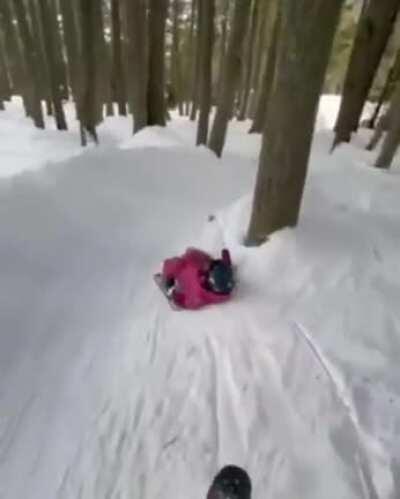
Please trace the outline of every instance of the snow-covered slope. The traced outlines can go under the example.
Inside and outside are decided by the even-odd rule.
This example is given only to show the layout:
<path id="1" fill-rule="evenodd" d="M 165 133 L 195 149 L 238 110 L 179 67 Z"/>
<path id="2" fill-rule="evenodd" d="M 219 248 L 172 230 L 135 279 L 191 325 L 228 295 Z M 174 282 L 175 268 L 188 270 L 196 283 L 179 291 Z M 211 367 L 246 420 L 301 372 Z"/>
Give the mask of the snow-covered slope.
<path id="1" fill-rule="evenodd" d="M 1 165 L 6 164 L 0 184 L 0 497 L 8 499 L 116 498 L 121 499 L 202 498 L 216 469 L 229 461 L 246 467 L 254 480 L 254 499 L 295 497 L 301 499 L 394 498 L 400 495 L 399 473 L 400 381 L 397 368 L 400 346 L 400 269 L 396 253 L 400 240 L 399 172 L 384 173 L 368 168 L 372 157 L 359 148 L 364 137 L 328 156 L 330 134 L 322 129 L 332 122 L 333 98 L 322 105 L 300 227 L 280 232 L 260 249 L 244 249 L 240 243 L 247 224 L 260 137 L 246 135 L 243 124 L 231 127 L 227 152 L 220 162 L 207 149 L 193 147 L 194 125 L 176 118 L 166 130 L 149 129 L 130 139 L 130 121 L 114 118 L 100 132 L 104 146 L 84 152 L 76 147 L 77 132 L 33 131 L 16 102 L 11 110 L 0 113 Z M 225 244 L 231 248 L 239 270 L 239 286 L 233 302 L 193 313 L 171 311 L 150 278 L 163 259 L 191 244 L 216 252 Z M 18 143 L 13 137 L 21 130 Z"/>

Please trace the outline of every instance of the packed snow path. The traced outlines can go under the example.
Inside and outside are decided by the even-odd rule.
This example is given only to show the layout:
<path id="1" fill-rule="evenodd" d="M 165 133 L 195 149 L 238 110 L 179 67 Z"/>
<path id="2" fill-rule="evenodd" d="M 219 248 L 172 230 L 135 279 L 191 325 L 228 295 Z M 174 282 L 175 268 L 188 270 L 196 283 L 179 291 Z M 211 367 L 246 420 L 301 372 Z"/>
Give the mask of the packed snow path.
<path id="1" fill-rule="evenodd" d="M 395 243 L 400 241 L 398 214 L 391 203 L 400 177 L 385 178 L 358 170 L 332 201 L 329 181 L 343 174 L 346 167 L 326 164 L 326 171 L 310 180 L 303 223 L 297 234 L 286 230 L 262 249 L 244 250 L 240 245 L 250 198 L 245 198 L 227 210 L 223 208 L 252 189 L 256 161 L 228 152 L 222 164 L 207 151 L 179 145 L 173 132 L 162 132 L 163 143 L 150 148 L 145 134 L 137 137 L 135 149 L 98 148 L 64 163 L 1 180 L 0 187 L 0 346 L 0 497 L 6 499 L 127 499 L 204 498 L 210 480 L 218 467 L 231 462 L 246 467 L 254 481 L 254 499 L 295 497 L 301 499 L 393 499 L 399 496 L 396 444 L 399 384 L 395 368 L 399 342 Z M 151 279 L 164 257 L 182 251 L 189 243 L 215 252 L 228 243 L 239 269 L 239 286 L 233 302 L 199 312 L 172 312 Z M 376 332 L 368 329 L 371 279 L 377 274 L 378 293 L 385 292 L 386 314 L 373 325 L 382 332 L 378 349 L 372 342 Z M 352 205 L 350 191 L 364 179 L 363 192 Z M 376 212 L 362 227 L 359 223 L 373 207 Z M 364 336 L 351 335 L 360 328 L 366 328 Z M 325 149 L 322 135 L 316 150 Z M 218 215 L 215 221 L 207 221 L 210 214 Z M 374 175 L 378 185 L 370 188 Z"/>

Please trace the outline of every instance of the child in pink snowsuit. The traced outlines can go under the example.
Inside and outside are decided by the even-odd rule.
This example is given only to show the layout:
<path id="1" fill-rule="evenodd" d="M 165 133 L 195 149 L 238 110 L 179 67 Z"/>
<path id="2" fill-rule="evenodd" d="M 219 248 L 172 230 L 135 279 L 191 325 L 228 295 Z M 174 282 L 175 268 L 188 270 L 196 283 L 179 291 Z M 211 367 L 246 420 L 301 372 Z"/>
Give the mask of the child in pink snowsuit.
<path id="1" fill-rule="evenodd" d="M 167 259 L 163 265 L 162 275 L 163 281 L 166 287 L 167 293 L 178 307 L 189 309 L 197 309 L 205 305 L 225 302 L 229 299 L 234 286 L 233 273 L 229 251 L 225 248 L 222 252 L 222 258 L 217 260 L 212 259 L 207 253 L 197 249 L 188 248 L 183 256 Z"/>

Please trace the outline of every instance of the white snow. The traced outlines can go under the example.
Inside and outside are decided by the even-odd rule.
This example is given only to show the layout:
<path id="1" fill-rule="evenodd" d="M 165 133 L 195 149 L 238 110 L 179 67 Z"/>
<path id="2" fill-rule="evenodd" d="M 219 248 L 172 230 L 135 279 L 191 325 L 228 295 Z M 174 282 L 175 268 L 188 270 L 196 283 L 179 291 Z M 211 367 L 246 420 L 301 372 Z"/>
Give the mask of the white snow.
<path id="1" fill-rule="evenodd" d="M 253 479 L 254 499 L 394 499 L 400 497 L 400 376 L 397 363 L 400 355 L 400 265 L 397 251 L 400 244 L 400 171 L 380 172 L 371 167 L 375 155 L 364 151 L 367 131 L 329 155 L 332 125 L 339 101 L 329 95 L 322 100 L 300 225 L 273 235 L 263 247 L 247 249 L 241 245 L 248 220 L 260 141 L 259 136 L 245 134 L 249 123 L 232 123 L 224 159 L 218 161 L 207 149 L 193 147 L 196 125 L 176 116 L 166 129 L 147 129 L 132 139 L 130 119 L 111 118 L 100 129 L 101 146 L 80 149 L 77 127 L 68 132 L 37 131 L 24 116 L 17 98 L 0 115 L 0 499 L 127 499 L 204 498 L 212 475 L 225 463 L 244 465 Z M 172 312 L 151 280 L 164 257 L 183 251 L 190 244 L 216 253 L 227 244 L 238 267 L 239 286 L 232 302 L 196 312 Z"/>

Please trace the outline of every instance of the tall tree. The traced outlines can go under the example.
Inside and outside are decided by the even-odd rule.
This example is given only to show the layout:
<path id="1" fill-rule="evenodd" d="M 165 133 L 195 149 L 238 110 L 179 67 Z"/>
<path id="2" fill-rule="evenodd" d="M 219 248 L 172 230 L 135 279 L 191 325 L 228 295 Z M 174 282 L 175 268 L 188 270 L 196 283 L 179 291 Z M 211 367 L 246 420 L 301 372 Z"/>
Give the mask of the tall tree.
<path id="1" fill-rule="evenodd" d="M 126 101 L 126 88 L 123 67 L 122 49 L 121 30 L 121 23 L 120 0 L 112 0 L 111 7 L 111 22 L 112 29 L 111 33 L 112 37 L 112 86 L 114 94 L 114 99 L 118 105 L 118 110 L 119 114 L 125 116 L 127 115 Z"/>
<path id="2" fill-rule="evenodd" d="M 35 54 L 36 58 L 36 69 L 40 83 L 39 87 L 41 100 L 45 100 L 47 112 L 48 116 L 52 115 L 52 108 L 49 67 L 46 55 L 46 49 L 43 31 L 40 19 L 40 15 L 37 0 L 29 0 L 24 3 L 27 9 L 27 14 L 32 34 L 34 35 L 36 46 Z"/>
<path id="3" fill-rule="evenodd" d="M 396 85 L 396 89 L 392 97 L 391 108 L 389 111 L 388 122 L 388 131 L 384 140 L 382 147 L 375 164 L 376 168 L 389 169 L 400 143 L 400 82 Z"/>
<path id="4" fill-rule="evenodd" d="M 9 70 L 7 66 L 4 43 L 3 38 L 3 34 L 0 25 L 0 100 L 10 100 L 12 91 L 11 89 L 11 85 L 9 73 Z"/>
<path id="5" fill-rule="evenodd" d="M 58 67 L 57 66 L 56 43 L 54 35 L 55 31 L 54 25 L 57 21 L 54 10 L 50 8 L 47 0 L 39 0 L 39 5 L 41 20 L 41 24 L 46 50 L 48 69 L 49 69 L 48 74 L 50 82 L 50 88 L 52 101 L 54 109 L 54 113 L 57 129 L 62 130 L 67 130 L 67 125 L 62 103 L 62 91 L 57 76 Z"/>
<path id="6" fill-rule="evenodd" d="M 218 105 L 211 132 L 209 143 L 209 147 L 220 158 L 224 145 L 229 120 L 232 114 L 234 102 L 235 93 L 237 89 L 241 73 L 243 58 L 243 45 L 249 21 L 251 2 L 248 0 L 235 0 L 231 33 L 230 33 L 223 78 L 223 82 L 218 99 Z"/>
<path id="7" fill-rule="evenodd" d="M 247 116 L 248 103 L 251 87 L 251 78 L 252 74 L 255 49 L 255 38 L 257 29 L 259 9 L 259 0 L 253 0 L 250 27 L 248 35 L 245 60 L 247 61 L 243 73 L 243 90 L 238 117 L 238 120 L 243 121 Z"/>
<path id="8" fill-rule="evenodd" d="M 26 81 L 29 81 L 29 86 L 27 89 L 29 108 L 32 118 L 36 127 L 41 128 L 45 127 L 42 107 L 41 103 L 40 76 L 37 70 L 40 65 L 40 61 L 38 61 L 38 56 L 39 50 L 37 46 L 37 41 L 35 40 L 28 21 L 27 14 L 23 0 L 14 0 L 13 3 L 24 54 Z"/>
<path id="9" fill-rule="evenodd" d="M 384 104 L 391 96 L 394 89 L 395 85 L 400 78 L 400 50 L 398 50 L 395 58 L 392 65 L 389 70 L 387 75 L 386 80 L 380 94 L 371 117 L 368 121 L 367 126 L 371 129 L 375 128 L 376 121 Z"/>
<path id="10" fill-rule="evenodd" d="M 80 0 L 80 17 L 82 38 L 81 55 L 80 59 L 81 63 L 81 76 L 82 80 L 81 89 L 81 97 L 79 105 L 78 115 L 81 123 L 82 143 L 84 146 L 86 142 L 85 135 L 86 130 L 94 141 L 98 142 L 96 127 L 102 120 L 102 95 L 100 83 L 101 53 L 99 50 L 98 33 L 98 21 L 101 14 L 101 4 L 96 0 Z"/>
<path id="11" fill-rule="evenodd" d="M 398 10 L 400 6 L 400 0 L 369 0 L 361 14 L 345 80 L 341 104 L 335 127 L 335 136 L 333 147 L 342 142 L 349 142 L 353 131 L 357 130 L 361 114 L 375 75 L 393 28 Z"/>
<path id="12" fill-rule="evenodd" d="M 266 119 L 268 107 L 273 85 L 275 74 L 277 54 L 279 41 L 280 24 L 279 5 L 274 13 L 275 22 L 274 23 L 272 38 L 268 53 L 267 62 L 264 69 L 262 82 L 254 118 L 252 125 L 248 133 L 262 133 Z"/>
<path id="13" fill-rule="evenodd" d="M 171 66 L 171 74 L 172 86 L 179 112 L 182 117 L 183 113 L 183 102 L 182 83 L 181 60 L 182 60 L 180 52 L 181 42 L 181 35 L 180 18 L 183 5 L 181 0 L 173 0 L 172 7 L 172 43 Z"/>
<path id="14" fill-rule="evenodd" d="M 60 88 L 62 97 L 67 100 L 69 96 L 66 61 L 64 57 L 63 42 L 61 34 L 61 27 L 59 17 L 60 13 L 58 9 L 59 5 L 59 1 L 53 0 L 48 2 L 48 7 L 50 11 L 50 16 L 54 21 L 51 25 L 53 31 L 52 38 L 54 41 L 54 49 L 53 49 L 55 57 L 57 69 L 56 75 L 58 80 L 58 84 Z"/>
<path id="15" fill-rule="evenodd" d="M 198 82 L 198 77 L 200 73 L 200 39 L 199 6 L 200 0 L 192 0 L 193 4 L 193 13 L 195 25 L 195 29 L 194 31 L 195 35 L 194 40 L 194 53 L 192 70 L 191 87 L 191 99 L 192 105 L 190 115 L 190 120 L 193 121 L 196 119 L 198 108 L 199 87 Z"/>
<path id="16" fill-rule="evenodd" d="M 165 83 L 165 32 L 168 7 L 168 0 L 150 0 L 149 23 L 148 29 L 149 35 L 149 72 L 147 97 L 148 113 L 148 125 L 156 125 L 165 126 L 166 122 Z"/>
<path id="17" fill-rule="evenodd" d="M 80 17 L 78 12 L 76 11 L 74 2 L 70 0 L 60 0 L 60 5 L 62 17 L 63 30 L 63 34 L 68 64 L 67 66 L 68 70 L 69 82 L 73 96 L 78 107 L 79 94 L 80 63 L 79 65 L 80 44 L 81 42 L 79 21 Z"/>
<path id="18" fill-rule="evenodd" d="M 222 10 L 221 15 L 220 30 L 219 55 L 219 69 L 218 80 L 217 95 L 220 94 L 223 83 L 224 68 L 226 57 L 227 44 L 228 24 L 229 10 L 230 0 L 222 0 Z"/>
<path id="19" fill-rule="evenodd" d="M 133 132 L 135 133 L 148 125 L 148 77 L 149 73 L 148 56 L 148 37 L 147 0 L 125 0 L 126 18 L 127 55 L 126 62 L 126 68 L 130 109 L 133 115 Z"/>
<path id="20" fill-rule="evenodd" d="M 193 84 L 194 71 L 193 70 L 195 58 L 194 55 L 194 41 L 195 19 L 195 0 L 191 0 L 189 4 L 190 8 L 190 16 L 189 29 L 188 33 L 184 47 L 185 58 L 183 83 L 185 95 L 185 115 L 189 115 L 191 98 L 191 91 Z"/>
<path id="21" fill-rule="evenodd" d="M 201 70 L 200 74 L 199 89 L 200 113 L 197 134 L 197 145 L 203 144 L 207 144 L 209 118 L 211 103 L 212 71 L 212 57 L 214 38 L 214 27 L 215 7 L 214 0 L 199 0 L 199 20 L 200 28 L 199 32 L 200 38 L 200 64 Z"/>
<path id="22" fill-rule="evenodd" d="M 254 245 L 263 243 L 272 232 L 288 226 L 295 226 L 298 220 L 318 104 L 335 31 L 343 0 L 295 0 L 281 0 L 280 48 L 278 53 L 276 78 L 267 118 L 266 129 L 268 133 L 264 132 L 257 177 L 251 219 L 247 237 L 247 244 Z"/>

